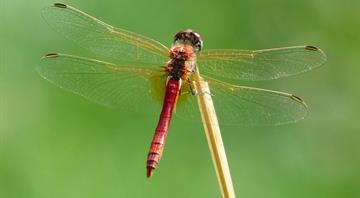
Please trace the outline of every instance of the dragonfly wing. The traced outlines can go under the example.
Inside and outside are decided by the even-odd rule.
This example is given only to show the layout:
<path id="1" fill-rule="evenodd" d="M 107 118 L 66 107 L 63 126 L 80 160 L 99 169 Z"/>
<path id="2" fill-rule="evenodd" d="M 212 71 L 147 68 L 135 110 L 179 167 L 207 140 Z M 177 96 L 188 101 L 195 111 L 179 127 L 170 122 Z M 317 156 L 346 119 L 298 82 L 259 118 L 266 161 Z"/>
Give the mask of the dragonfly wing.
<path id="1" fill-rule="evenodd" d="M 127 106 L 135 110 L 141 110 L 145 107 L 148 108 L 155 105 L 151 103 L 160 104 L 154 106 L 160 107 L 161 101 L 156 103 L 157 98 L 152 85 L 164 80 L 165 73 L 163 67 L 149 66 L 144 67 L 136 66 L 138 67 L 131 66 L 117 65 L 97 60 L 61 54 L 49 54 L 42 58 L 40 63 L 36 69 L 42 77 L 50 81 L 56 85 L 67 90 L 82 96 L 92 101 L 111 107 Z"/>
<path id="2" fill-rule="evenodd" d="M 63 34 L 67 38 L 77 43 L 95 53 L 111 58 L 115 60 L 148 63 L 164 65 L 168 58 L 169 49 L 160 43 L 156 41 L 141 35 L 109 25 L 77 9 L 70 6 L 58 3 L 55 3 L 54 5 L 47 7 L 42 10 L 42 16 L 53 29 Z"/>
<path id="3" fill-rule="evenodd" d="M 250 87 L 240 86 L 233 85 L 207 78 L 213 99 L 216 110 L 220 123 L 223 123 L 231 125 L 245 125 L 249 126 L 254 125 L 277 125 L 295 122 L 302 119 L 307 115 L 308 111 L 306 104 L 302 99 L 295 95 L 282 92 Z"/>
<path id="4" fill-rule="evenodd" d="M 203 75 L 204 79 L 208 82 L 212 96 L 213 101 L 218 118 L 221 125 L 239 125 L 243 126 L 268 125 L 278 125 L 295 122 L 301 120 L 307 115 L 308 111 L 306 104 L 302 99 L 292 94 L 257 88 L 233 85 L 222 82 Z M 200 121 L 197 101 L 197 97 L 188 92 L 186 86 L 183 85 L 182 90 L 185 94 L 181 95 L 179 102 L 180 109 L 175 112 L 178 116 L 187 120 L 196 121 Z M 201 94 L 209 94 L 207 93 L 198 93 Z"/>
<path id="5" fill-rule="evenodd" d="M 294 47 L 290 47 L 259 50 L 205 50 L 198 56 L 198 62 L 201 73 L 213 77 L 220 78 L 218 77 L 240 80 L 251 80 L 255 81 L 260 80 L 270 80 L 293 75 L 305 72 L 320 66 L 326 61 L 326 55 L 318 48 L 311 46 L 298 46 Z"/>

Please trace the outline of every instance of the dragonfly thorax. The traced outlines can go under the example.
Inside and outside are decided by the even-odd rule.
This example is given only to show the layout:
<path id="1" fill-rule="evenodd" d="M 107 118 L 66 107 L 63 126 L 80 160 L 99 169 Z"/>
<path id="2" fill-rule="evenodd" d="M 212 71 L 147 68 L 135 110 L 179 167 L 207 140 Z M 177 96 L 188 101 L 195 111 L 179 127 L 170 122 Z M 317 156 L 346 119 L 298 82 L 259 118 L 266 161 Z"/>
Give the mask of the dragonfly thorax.
<path id="1" fill-rule="evenodd" d="M 179 46 L 172 48 L 170 51 L 170 57 L 171 59 L 175 59 L 181 61 L 185 61 L 189 60 L 189 58 L 193 56 L 194 53 L 192 49 L 188 47 L 180 46 Z"/>

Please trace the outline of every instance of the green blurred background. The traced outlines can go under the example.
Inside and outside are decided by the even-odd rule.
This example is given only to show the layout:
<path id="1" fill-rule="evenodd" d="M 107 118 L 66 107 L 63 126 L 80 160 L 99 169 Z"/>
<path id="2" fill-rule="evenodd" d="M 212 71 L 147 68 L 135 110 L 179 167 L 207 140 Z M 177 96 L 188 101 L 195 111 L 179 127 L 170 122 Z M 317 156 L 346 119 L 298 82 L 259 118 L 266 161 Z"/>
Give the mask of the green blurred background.
<path id="1" fill-rule="evenodd" d="M 320 47 L 327 53 L 328 62 L 320 68 L 305 74 L 280 80 L 245 84 L 289 92 L 302 96 L 310 107 L 311 113 L 306 119 L 296 124 L 274 127 L 221 127 L 237 197 L 268 198 L 300 198 L 304 197 L 325 198 L 342 197 L 351 198 L 360 197 L 360 102 L 360 77 L 360 0 L 311 0 L 299 1 L 271 0 L 267 1 L 251 0 L 196 1 L 192 0 L 172 1 L 108 1 L 83 0 L 64 2 L 80 9 L 110 24 L 149 36 L 169 46 L 176 31 L 190 27 L 201 33 L 205 41 L 205 48 L 230 48 L 255 49 L 310 44 Z M 158 117 L 148 117 L 135 113 L 109 109 L 58 88 L 41 78 L 34 69 L 42 55 L 53 52 L 92 56 L 84 50 L 51 29 L 40 16 L 41 9 L 54 2 L 42 0 L 0 0 L 0 47 L 1 51 L 0 90 L 0 198 L 84 198 L 95 197 L 221 197 L 202 125 L 187 122 L 180 119 L 173 119 L 163 159 L 151 180 L 145 179 L 145 163 L 148 149 Z"/>

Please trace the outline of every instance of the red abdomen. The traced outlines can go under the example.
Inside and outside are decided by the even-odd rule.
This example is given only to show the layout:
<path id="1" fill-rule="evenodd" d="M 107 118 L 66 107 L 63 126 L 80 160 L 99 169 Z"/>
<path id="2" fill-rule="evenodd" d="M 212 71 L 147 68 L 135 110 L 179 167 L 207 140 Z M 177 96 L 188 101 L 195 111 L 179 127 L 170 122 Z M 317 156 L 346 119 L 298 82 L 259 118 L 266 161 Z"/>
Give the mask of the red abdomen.
<path id="1" fill-rule="evenodd" d="M 163 105 L 158 124 L 151 145 L 150 150 L 148 154 L 147 165 L 147 177 L 151 177 L 154 169 L 156 168 L 161 158 L 167 134 L 169 127 L 172 114 L 178 95 L 180 91 L 180 80 L 171 79 L 167 82 L 165 95 Z"/>

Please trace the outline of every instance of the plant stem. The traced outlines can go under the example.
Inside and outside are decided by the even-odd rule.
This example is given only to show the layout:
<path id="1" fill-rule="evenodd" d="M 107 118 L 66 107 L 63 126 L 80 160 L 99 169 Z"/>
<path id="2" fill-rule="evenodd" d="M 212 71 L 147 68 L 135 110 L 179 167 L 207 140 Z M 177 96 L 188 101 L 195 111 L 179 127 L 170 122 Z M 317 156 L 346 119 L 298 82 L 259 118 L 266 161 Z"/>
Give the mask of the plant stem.
<path id="1" fill-rule="evenodd" d="M 195 73 L 195 81 L 198 92 L 198 102 L 203 123 L 209 147 L 213 161 L 221 191 L 223 198 L 234 198 L 235 194 L 233 186 L 229 168 L 225 151 L 215 110 L 209 88 L 208 83 L 204 81 L 200 75 L 198 68 Z"/>

